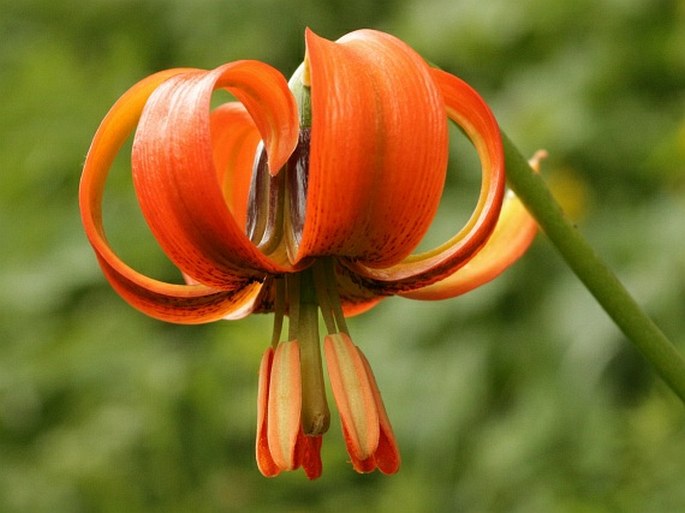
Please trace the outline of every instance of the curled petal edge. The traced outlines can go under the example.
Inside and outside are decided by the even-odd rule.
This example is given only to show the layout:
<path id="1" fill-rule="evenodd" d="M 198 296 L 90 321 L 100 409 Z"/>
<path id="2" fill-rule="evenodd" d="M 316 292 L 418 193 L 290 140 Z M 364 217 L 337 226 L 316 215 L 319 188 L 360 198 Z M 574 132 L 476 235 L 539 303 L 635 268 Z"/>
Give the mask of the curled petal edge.
<path id="1" fill-rule="evenodd" d="M 511 191 L 507 191 L 501 213 L 493 234 L 485 245 L 468 263 L 446 278 L 426 287 L 401 295 L 410 299 L 434 300 L 446 299 L 464 294 L 496 278 L 521 257 L 531 245 L 538 232 L 538 224 L 518 197 Z M 540 170 L 540 161 L 547 156 L 547 152 L 540 150 L 528 162 L 537 174 Z"/>
<path id="2" fill-rule="evenodd" d="M 431 285 L 400 295 L 409 299 L 426 300 L 439 300 L 455 297 L 468 292 L 496 278 L 523 255 L 534 239 L 537 233 L 537 225 L 518 198 L 510 190 L 506 196 L 500 218 L 493 234 L 484 247 L 469 262 L 447 277 Z"/>
<path id="3" fill-rule="evenodd" d="M 444 98 L 447 116 L 462 128 L 476 149 L 481 161 L 482 172 L 481 191 L 474 211 L 464 227 L 453 237 L 441 245 L 429 251 L 411 255 L 396 265 L 382 269 L 370 268 L 351 261 L 345 262 L 348 271 L 355 275 L 354 279 L 364 287 L 383 295 L 401 294 L 430 285 L 453 273 L 468 262 L 484 245 L 495 229 L 502 205 L 505 185 L 505 173 L 504 154 L 501 135 L 496 119 L 485 102 L 476 91 L 459 78 L 437 69 L 431 69 L 431 74 Z"/>
<path id="4" fill-rule="evenodd" d="M 258 131 L 251 117 L 243 105 L 238 102 L 230 102 L 222 105 L 213 110 L 211 114 L 211 131 L 214 162 L 218 180 L 229 208 L 240 228 L 244 231 L 247 217 L 247 208 L 253 164 L 258 144 L 261 139 Z"/>
<path id="5" fill-rule="evenodd" d="M 308 29 L 306 33 L 307 55 L 305 67 L 311 87 L 311 147 L 304 222 L 294 262 L 323 255 L 344 255 L 358 263 L 375 269 L 388 267 L 402 261 L 419 243 L 437 211 L 446 173 L 448 149 L 448 125 L 440 92 L 425 61 L 405 43 L 387 34 L 368 29 L 351 32 L 335 42 L 321 38 Z"/>
<path id="6" fill-rule="evenodd" d="M 106 277 L 121 296 L 134 307 L 155 318 L 175 323 L 197 323 L 210 322 L 221 318 L 247 315 L 261 288 L 261 284 L 244 280 L 235 282 L 230 289 L 224 290 L 198 285 L 171 284 L 153 279 L 135 271 L 120 259 L 107 242 L 102 219 L 102 202 L 105 183 L 113 161 L 121 147 L 135 127 L 149 95 L 163 82 L 169 78 L 192 70 L 180 68 L 160 72 L 143 79 L 127 91 L 113 106 L 103 120 L 91 144 L 84 166 L 79 188 L 79 203 L 84 229 Z"/>
<path id="7" fill-rule="evenodd" d="M 209 71 L 198 71 L 175 76 L 161 84 L 150 96 L 141 115 L 135 135 L 132 152 L 133 179 L 142 212 L 160 246 L 177 267 L 205 285 L 222 288 L 236 277 L 261 279 L 265 273 L 293 272 L 293 267 L 285 263 L 276 262 L 262 253 L 245 233 L 242 224 L 234 218 L 228 205 L 215 167 L 210 110 L 213 90 L 224 88 L 230 91 L 246 108 L 266 145 L 270 170 L 279 170 L 297 145 L 299 127 L 296 103 L 282 75 L 272 67 L 257 61 L 235 61 Z"/>
<path id="8" fill-rule="evenodd" d="M 493 234 L 483 248 L 468 263 L 446 278 L 429 286 L 401 295 L 410 299 L 427 300 L 440 300 L 458 296 L 474 289 L 494 279 L 519 259 L 528 249 L 538 232 L 538 227 L 534 218 L 527 210 L 521 201 L 512 191 L 508 191 L 505 198 L 503 207 L 497 224 Z M 546 157 L 546 152 L 539 150 L 529 162 L 534 171 L 539 172 L 540 160 Z"/>
<path id="9" fill-rule="evenodd" d="M 133 307 L 149 316 L 163 321 L 181 324 L 197 324 L 213 322 L 222 319 L 239 319 L 251 313 L 263 285 L 257 282 L 249 283 L 235 290 L 228 291 L 216 289 L 199 284 L 193 285 L 172 284 L 147 277 L 125 266 L 112 266 L 108 260 L 98 254 L 98 259 L 104 275 L 120 296 Z"/>

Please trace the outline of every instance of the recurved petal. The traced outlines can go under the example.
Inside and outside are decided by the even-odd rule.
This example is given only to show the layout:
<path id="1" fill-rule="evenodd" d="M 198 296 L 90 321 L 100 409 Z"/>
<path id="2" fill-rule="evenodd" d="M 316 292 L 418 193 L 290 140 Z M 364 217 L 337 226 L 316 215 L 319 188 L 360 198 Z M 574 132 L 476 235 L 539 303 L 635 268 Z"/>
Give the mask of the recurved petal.
<path id="1" fill-rule="evenodd" d="M 200 324 L 227 318 L 236 319 L 250 314 L 262 287 L 262 283 L 245 283 L 229 290 L 222 290 L 199 284 L 195 285 L 173 284 L 153 279 L 139 273 L 119 261 L 111 253 L 106 255 L 97 254 L 103 273 L 117 293 L 133 307 L 149 316 L 163 321 L 181 324 Z"/>
<path id="2" fill-rule="evenodd" d="M 155 74 L 137 83 L 119 99 L 104 118 L 92 142 L 84 166 L 79 187 L 79 203 L 84 229 L 107 279 L 125 300 L 148 315 L 170 322 L 187 323 L 209 322 L 230 314 L 249 313 L 252 301 L 256 298 L 260 285 L 236 276 L 221 289 L 197 285 L 190 286 L 165 283 L 145 276 L 132 269 L 119 258 L 107 242 L 102 217 L 102 202 L 105 183 L 113 160 L 137 123 L 146 100 L 154 89 L 170 77 L 188 72 L 188 69 L 174 69 Z"/>
<path id="3" fill-rule="evenodd" d="M 286 272 L 293 269 L 275 263 L 260 252 L 245 234 L 242 226 L 232 215 L 216 170 L 211 136 L 210 103 L 212 92 L 218 88 L 226 88 L 245 105 L 266 145 L 271 169 L 276 171 L 283 165 L 296 145 L 299 131 L 297 107 L 282 75 L 268 65 L 254 61 L 236 61 L 210 71 L 196 71 L 174 76 L 160 85 L 148 99 L 135 135 L 132 156 L 134 184 L 144 216 L 162 249 L 180 269 L 206 285 L 223 286 L 237 275 L 255 278 L 267 273 Z"/>
<path id="4" fill-rule="evenodd" d="M 121 147 L 132 132 L 139 120 L 143 108 L 151 93 L 163 82 L 169 78 L 192 70 L 179 68 L 163 71 L 147 77 L 136 84 L 118 99 L 102 121 L 94 137 L 87 155 L 80 182 L 79 195 L 79 205 L 84 226 L 91 243 L 99 246 L 104 243 L 104 229 L 102 223 L 102 201 L 105 184 L 113 161 Z"/>
<path id="5" fill-rule="evenodd" d="M 252 170 L 256 149 L 261 137 L 251 117 L 243 105 L 237 102 L 232 102 L 221 105 L 211 112 L 211 128 L 212 146 L 214 154 L 214 163 L 219 182 L 222 187 L 226 202 L 240 228 L 244 231 L 247 217 L 247 207 Z"/>
<path id="6" fill-rule="evenodd" d="M 380 296 L 365 288 L 358 285 L 353 279 L 353 277 L 346 268 L 337 265 L 334 267 L 335 277 L 335 288 L 338 292 L 345 317 L 349 317 L 361 314 L 371 309 L 384 299 L 384 296 Z"/>
<path id="7" fill-rule="evenodd" d="M 455 76 L 432 68 L 431 74 L 443 96 L 448 117 L 461 127 L 472 142 L 480 157 L 482 170 L 481 192 L 475 209 L 465 226 L 453 237 L 435 249 L 408 257 L 398 264 L 382 269 L 371 268 L 355 262 L 348 264 L 348 268 L 357 275 L 359 282 L 371 290 L 381 294 L 403 293 L 427 286 L 453 273 L 468 262 L 484 245 L 494 231 L 503 201 L 505 178 L 504 153 L 498 124 L 486 103 L 470 86 Z"/>
<path id="8" fill-rule="evenodd" d="M 390 35 L 370 30 L 353 32 L 334 42 L 323 39 L 308 30 L 306 36 L 312 115 L 311 146 L 305 220 L 297 259 L 319 255 L 335 255 L 353 258 L 374 267 L 396 264 L 416 246 L 426 231 L 436 211 L 444 183 L 448 148 L 447 123 L 441 96 L 425 62 L 407 45 Z"/>
<path id="9" fill-rule="evenodd" d="M 531 244 L 537 233 L 537 225 L 534 219 L 513 192 L 509 191 L 506 196 L 500 217 L 493 234 L 482 249 L 464 266 L 451 275 L 429 286 L 401 295 L 410 299 L 437 300 L 458 296 L 476 288 L 494 279 L 522 256 Z"/>
<path id="10" fill-rule="evenodd" d="M 458 296 L 478 287 L 495 278 L 520 258 L 527 250 L 538 232 L 538 227 L 536 221 L 513 191 L 507 191 L 500 216 L 493 234 L 486 244 L 467 264 L 445 279 L 423 288 L 401 295 L 407 298 L 425 300 L 437 300 Z M 540 172 L 540 161 L 547 156 L 546 151 L 540 149 L 528 162 L 535 172 Z"/>
<path id="11" fill-rule="evenodd" d="M 344 314 L 345 317 L 352 317 L 366 312 L 377 306 L 382 301 L 383 297 L 376 296 L 363 299 L 357 298 L 341 297 L 341 301 Z"/>

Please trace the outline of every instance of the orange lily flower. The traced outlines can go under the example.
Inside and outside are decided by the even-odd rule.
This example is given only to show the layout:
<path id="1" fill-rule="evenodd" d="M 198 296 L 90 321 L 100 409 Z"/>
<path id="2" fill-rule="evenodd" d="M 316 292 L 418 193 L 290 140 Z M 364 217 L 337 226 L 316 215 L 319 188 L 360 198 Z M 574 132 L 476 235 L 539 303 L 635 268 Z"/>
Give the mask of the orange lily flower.
<path id="1" fill-rule="evenodd" d="M 459 78 L 431 67 L 406 44 L 387 34 L 371 30 L 355 31 L 332 43 L 306 30 L 306 60 L 288 83 L 278 71 L 258 61 L 236 61 L 211 70 L 171 69 L 143 79 L 120 98 L 102 121 L 88 152 L 80 185 L 80 205 L 84 227 L 107 280 L 128 303 L 148 315 L 172 323 L 201 323 L 243 317 L 251 313 L 275 312 L 274 333 L 260 365 L 256 453 L 259 470 L 267 476 L 302 467 L 310 479 L 321 474 L 320 447 L 330 419 L 325 391 L 318 316 L 326 322 L 325 358 L 351 462 L 356 471 L 394 473 L 401 465 L 396 443 L 370 364 L 351 340 L 344 318 L 370 309 L 385 297 L 396 294 L 417 299 L 440 299 L 462 294 L 494 278 L 523 253 L 536 233 L 535 223 L 513 195 L 505 196 L 505 173 L 501 134 L 491 111 L 477 93 Z M 120 259 L 107 242 L 102 217 L 102 197 L 109 169 L 121 146 L 135 130 L 131 160 L 135 190 L 144 216 L 161 248 L 183 274 L 186 283 L 166 283 L 139 273 Z M 456 123 L 472 141 L 482 163 L 482 185 L 478 203 L 469 221 L 450 240 L 430 251 L 412 254 L 431 224 L 441 198 L 448 158 L 448 119 Z M 212 92 L 226 88 L 237 100 L 211 109 Z M 287 336 L 282 336 L 285 315 L 289 318 Z"/>

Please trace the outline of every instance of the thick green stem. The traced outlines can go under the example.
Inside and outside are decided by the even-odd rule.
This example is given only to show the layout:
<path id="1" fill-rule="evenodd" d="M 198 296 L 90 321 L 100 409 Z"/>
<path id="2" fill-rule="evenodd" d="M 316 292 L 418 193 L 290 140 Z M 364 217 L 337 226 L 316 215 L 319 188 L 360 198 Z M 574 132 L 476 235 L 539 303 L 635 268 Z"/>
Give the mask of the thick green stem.
<path id="1" fill-rule="evenodd" d="M 533 171 L 526 160 L 507 137 L 503 135 L 508 183 L 536 220 L 549 239 L 556 247 L 573 271 L 585 285 L 612 319 L 652 365 L 674 392 L 685 402 L 685 361 L 675 347 L 635 301 L 617 278 L 568 219 L 552 196 L 543 179 Z"/>

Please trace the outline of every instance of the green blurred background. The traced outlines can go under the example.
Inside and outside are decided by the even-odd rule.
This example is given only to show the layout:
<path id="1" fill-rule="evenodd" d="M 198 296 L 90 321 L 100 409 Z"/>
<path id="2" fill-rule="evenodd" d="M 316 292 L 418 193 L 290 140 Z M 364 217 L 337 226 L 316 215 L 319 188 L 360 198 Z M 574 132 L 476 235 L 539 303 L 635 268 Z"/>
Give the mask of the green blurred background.
<path id="1" fill-rule="evenodd" d="M 392 298 L 349 324 L 354 337 L 373 363 L 404 456 L 398 476 L 357 476 L 348 465 L 336 418 L 324 445 L 324 476 L 311 484 L 300 472 L 268 480 L 260 476 L 253 460 L 257 367 L 271 330 L 269 316 L 183 328 L 148 319 L 127 306 L 105 283 L 81 229 L 76 199 L 80 168 L 94 131 L 111 104 L 133 83 L 155 70 L 179 66 L 211 67 L 240 58 L 262 59 L 290 75 L 302 58 L 304 26 L 332 39 L 361 26 L 379 28 L 403 38 L 430 61 L 468 80 L 488 100 L 505 130 L 527 155 L 542 147 L 551 153 L 543 172 L 584 233 L 669 336 L 685 351 L 685 2 L 662 0 L 310 0 L 198 1 L 164 0 L 0 0 L 0 485 L 1 513 L 161 512 L 463 512 L 685 512 L 685 418 L 683 406 L 657 378 L 565 266 L 543 235 L 538 238 L 528 255 L 500 279 L 464 297 L 434 304 Z M 140 268 L 169 271 L 138 217 L 124 157 L 116 165 L 106 199 L 108 232 L 119 249 Z M 456 231 L 455 221 L 472 202 L 477 180 L 472 153 L 454 133 L 453 168 L 433 238 Z"/>

